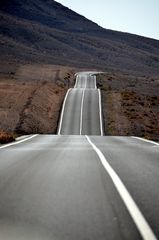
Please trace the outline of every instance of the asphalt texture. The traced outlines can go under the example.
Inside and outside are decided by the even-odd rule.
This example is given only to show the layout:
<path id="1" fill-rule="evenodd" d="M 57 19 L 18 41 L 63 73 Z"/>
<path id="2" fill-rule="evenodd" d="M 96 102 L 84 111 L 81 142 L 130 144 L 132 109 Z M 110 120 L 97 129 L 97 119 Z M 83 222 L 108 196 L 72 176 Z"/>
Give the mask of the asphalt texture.
<path id="1" fill-rule="evenodd" d="M 159 238 L 159 190 L 158 186 L 159 178 L 159 146 L 142 140 L 129 137 L 120 137 L 100 136 L 101 130 L 101 123 L 99 115 L 99 104 L 98 91 L 95 86 L 96 78 L 88 73 L 86 77 L 84 73 L 76 82 L 75 88 L 71 90 L 65 103 L 65 110 L 63 114 L 59 135 L 38 135 L 31 138 L 21 140 L 17 140 L 16 144 L 9 145 L 4 148 L 0 147 L 0 239 L 5 240 L 72 240 L 76 239 L 81 240 L 117 240 L 130 239 L 134 240 L 143 239 L 118 192 L 115 187 L 111 178 L 101 162 L 99 157 L 88 141 L 85 134 L 90 135 L 90 139 L 98 148 L 103 154 L 105 158 L 120 178 L 126 187 L 141 211 L 155 235 Z M 83 100 L 83 107 L 81 112 L 81 104 L 77 107 L 82 98 L 83 90 L 85 93 L 85 100 Z M 73 112 L 67 115 L 69 108 L 74 110 Z M 91 111 L 91 104 L 95 106 Z M 69 125 L 69 120 L 71 116 L 71 125 Z M 69 130 L 73 132 L 68 133 Z"/>
<path id="2" fill-rule="evenodd" d="M 63 114 L 61 114 L 61 125 L 59 128 L 59 134 L 64 135 L 101 135 L 100 109 L 100 105 L 101 103 L 99 99 L 99 95 L 100 93 L 98 89 L 96 87 L 96 77 L 92 76 L 88 73 L 83 73 L 85 74 L 79 74 L 76 79 L 76 83 L 74 88 L 69 90 L 66 100 L 64 104 Z"/>

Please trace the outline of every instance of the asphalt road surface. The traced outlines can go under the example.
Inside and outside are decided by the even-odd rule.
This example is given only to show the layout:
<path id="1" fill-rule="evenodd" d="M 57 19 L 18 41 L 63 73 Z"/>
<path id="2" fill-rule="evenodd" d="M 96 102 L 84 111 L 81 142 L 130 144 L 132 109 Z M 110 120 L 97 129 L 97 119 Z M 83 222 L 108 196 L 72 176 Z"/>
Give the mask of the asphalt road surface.
<path id="1" fill-rule="evenodd" d="M 13 143 L 6 145 L 0 147 L 0 239 L 5 240 L 72 240 L 107 240 L 140 239 L 153 240 L 159 238 L 159 189 L 158 185 L 159 179 L 159 144 L 139 138 L 129 137 L 120 137 L 94 136 L 84 123 L 87 117 L 84 108 L 84 100 L 83 103 L 83 110 L 82 131 L 87 131 L 93 136 L 85 136 L 83 132 L 80 133 L 81 115 L 74 115 L 78 122 L 78 130 L 77 135 L 61 135 L 72 128 L 66 127 L 65 129 L 62 122 L 66 120 L 67 111 L 63 113 L 61 128 L 59 135 L 35 135 L 20 139 Z M 95 88 L 95 77 L 91 77 L 87 72 L 88 79 L 83 73 L 76 82 L 75 88 L 70 96 L 75 100 L 74 95 L 80 96 L 81 92 L 85 91 L 87 98 L 91 97 L 87 92 L 92 90 L 93 100 L 99 91 Z M 96 135 L 102 135 L 102 129 L 100 117 L 100 109 L 96 106 L 98 109 L 98 118 L 96 129 Z M 65 100 L 65 105 L 69 98 Z M 90 101 L 85 99 L 86 103 Z M 98 104 L 100 105 L 98 97 Z"/>
<path id="2" fill-rule="evenodd" d="M 85 73 L 77 75 L 76 80 L 75 86 L 73 89 L 69 89 L 66 95 L 63 106 L 58 132 L 58 134 L 65 135 L 103 135 L 102 119 L 101 112 L 101 95 L 100 90 L 96 88 L 96 77 L 91 75 L 90 73 Z"/>

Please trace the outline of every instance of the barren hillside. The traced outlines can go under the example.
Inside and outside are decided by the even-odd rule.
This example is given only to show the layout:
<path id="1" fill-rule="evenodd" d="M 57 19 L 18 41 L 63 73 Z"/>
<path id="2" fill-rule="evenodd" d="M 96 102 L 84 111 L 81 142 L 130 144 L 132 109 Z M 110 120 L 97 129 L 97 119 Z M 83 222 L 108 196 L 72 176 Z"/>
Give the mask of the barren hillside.
<path id="1" fill-rule="evenodd" d="M 63 6 L 55 1 L 45 0 L 32 0 L 28 1 L 24 0 L 1 0 L 0 5 L 0 33 L 0 40 L 1 62 L 7 61 L 20 63 L 23 62 L 28 63 L 32 62 L 36 63 L 60 65 L 66 65 L 79 67 L 96 68 L 100 70 L 109 70 L 114 69 L 131 72 L 140 75 L 146 74 L 149 75 L 159 75 L 159 41 L 135 35 L 103 29 L 91 21 Z"/>
<path id="2" fill-rule="evenodd" d="M 1 54 L 0 61 L 0 129 L 10 132 L 14 132 L 19 134 L 32 133 L 56 133 L 60 110 L 63 99 L 68 87 L 73 86 L 74 82 L 74 72 L 82 70 L 97 70 L 105 72 L 105 74 L 98 76 L 98 85 L 102 90 L 103 114 L 106 134 L 111 135 L 135 135 L 142 136 L 156 140 L 159 139 L 159 101 L 158 97 L 159 81 L 159 41 L 157 40 L 131 34 L 114 31 L 102 28 L 93 22 L 52 0 L 0 0 L 0 50 Z"/>
<path id="3" fill-rule="evenodd" d="M 98 85 L 101 89 L 102 95 L 103 115 L 105 130 L 106 135 L 129 136 L 138 136 L 159 141 L 159 96 L 158 92 L 159 88 L 159 78 L 139 77 L 134 76 L 130 75 L 113 72 L 108 72 L 98 75 L 97 74 Z"/>
<path id="4" fill-rule="evenodd" d="M 22 65 L 13 72 L 13 71 L 6 75 L 5 74 L 1 75 L 0 82 L 0 129 L 4 130 L 8 132 L 14 132 L 18 134 L 41 133 L 56 133 L 59 115 L 61 108 L 62 102 L 65 94 L 68 88 L 74 84 L 74 74 L 76 70 L 71 68 L 48 65 Z"/>

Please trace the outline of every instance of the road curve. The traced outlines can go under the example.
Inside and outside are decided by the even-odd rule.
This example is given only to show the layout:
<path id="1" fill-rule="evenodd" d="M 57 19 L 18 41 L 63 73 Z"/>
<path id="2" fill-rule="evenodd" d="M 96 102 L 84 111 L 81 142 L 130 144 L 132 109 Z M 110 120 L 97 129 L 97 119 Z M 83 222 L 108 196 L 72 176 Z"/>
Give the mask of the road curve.
<path id="1" fill-rule="evenodd" d="M 107 239 L 112 240 L 121 240 L 126 239 L 133 240 L 157 240 L 159 236 L 159 190 L 158 186 L 159 178 L 159 144 L 139 138 L 131 137 L 118 137 L 102 136 L 102 127 L 100 103 L 100 92 L 96 87 L 96 78 L 89 73 L 82 73 L 77 76 L 75 87 L 68 91 L 64 102 L 59 127 L 59 135 L 35 135 L 20 139 L 13 143 L 6 145 L 0 147 L 0 239 L 5 240 L 85 240 L 103 240 Z M 70 118 L 70 114 L 75 116 Z"/>
<path id="2" fill-rule="evenodd" d="M 103 135 L 102 117 L 101 106 L 101 95 L 100 91 L 96 86 L 96 76 L 88 72 L 84 73 L 79 73 L 76 77 L 76 81 L 75 85 L 73 89 L 69 89 L 67 93 L 64 101 L 58 130 L 58 134 L 61 135 Z"/>

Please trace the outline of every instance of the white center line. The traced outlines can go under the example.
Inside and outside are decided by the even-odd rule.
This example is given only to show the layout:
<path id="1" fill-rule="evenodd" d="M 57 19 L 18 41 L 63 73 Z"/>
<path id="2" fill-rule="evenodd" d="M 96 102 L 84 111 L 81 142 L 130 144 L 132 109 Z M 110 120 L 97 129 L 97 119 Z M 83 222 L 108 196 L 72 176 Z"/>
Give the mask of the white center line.
<path id="1" fill-rule="evenodd" d="M 24 139 L 20 140 L 19 141 L 10 143 L 0 147 L 0 149 L 3 149 L 11 146 L 16 145 L 29 140 L 39 135 L 37 134 L 35 134 L 31 136 Z"/>
<path id="2" fill-rule="evenodd" d="M 100 122 L 100 126 L 101 136 L 103 136 L 103 127 L 102 114 L 101 100 L 101 93 L 100 89 L 98 89 L 99 97 L 99 114 Z"/>
<path id="3" fill-rule="evenodd" d="M 84 101 L 85 89 L 83 89 L 83 91 L 81 103 L 81 108 L 80 121 L 80 135 L 82 135 L 82 128 L 83 114 L 83 109 Z"/>
<path id="4" fill-rule="evenodd" d="M 61 131 L 62 124 L 64 112 L 66 101 L 69 93 L 72 89 L 71 87 L 67 92 L 65 96 L 62 108 L 62 110 L 60 118 L 60 122 L 58 131 L 58 135 L 60 135 Z"/>
<path id="5" fill-rule="evenodd" d="M 119 194 L 125 205 L 135 224 L 141 235 L 144 240 L 157 240 L 157 239 L 148 223 L 141 212 L 137 205 L 130 194 L 120 178 L 115 171 L 110 165 L 103 154 L 90 139 L 87 135 L 86 137 L 87 139 L 90 144 L 97 154 L 103 165 L 113 182 Z"/>

